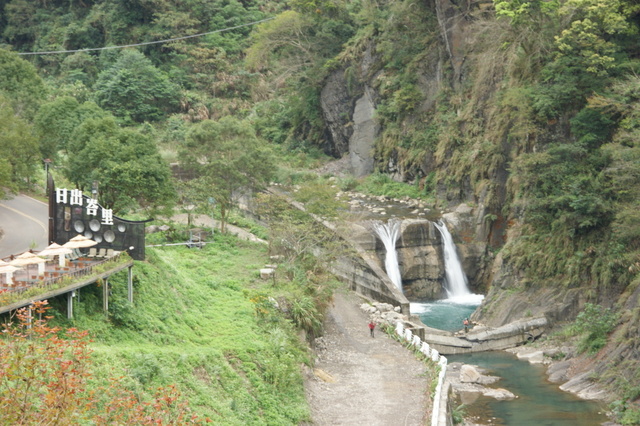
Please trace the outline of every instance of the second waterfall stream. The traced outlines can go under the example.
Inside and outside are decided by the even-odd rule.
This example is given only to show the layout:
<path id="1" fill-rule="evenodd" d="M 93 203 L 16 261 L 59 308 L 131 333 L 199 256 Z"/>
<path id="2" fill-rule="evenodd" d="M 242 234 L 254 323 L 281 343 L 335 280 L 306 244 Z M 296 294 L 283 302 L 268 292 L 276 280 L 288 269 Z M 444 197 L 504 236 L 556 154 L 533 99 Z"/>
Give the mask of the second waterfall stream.
<path id="1" fill-rule="evenodd" d="M 483 295 L 474 294 L 469 290 L 467 278 L 462 267 L 453 239 L 445 224 L 441 221 L 433 223 L 438 230 L 442 236 L 445 273 L 445 289 L 447 293 L 447 299 L 453 303 L 479 305 L 484 297 Z"/>

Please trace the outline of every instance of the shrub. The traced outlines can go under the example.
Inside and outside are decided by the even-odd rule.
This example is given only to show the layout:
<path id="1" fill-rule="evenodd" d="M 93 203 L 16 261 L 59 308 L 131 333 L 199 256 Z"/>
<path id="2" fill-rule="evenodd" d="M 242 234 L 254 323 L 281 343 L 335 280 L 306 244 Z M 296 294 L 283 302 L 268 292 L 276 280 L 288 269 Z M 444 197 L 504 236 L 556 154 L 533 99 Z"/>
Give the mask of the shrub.
<path id="1" fill-rule="evenodd" d="M 452 410 L 452 419 L 454 424 L 460 424 L 464 422 L 465 409 L 465 405 L 461 404 Z"/>
<path id="2" fill-rule="evenodd" d="M 322 328 L 322 316 L 318 310 L 312 298 L 305 296 L 300 296 L 291 301 L 290 310 L 291 317 L 296 325 L 307 332 L 312 336 L 317 336 Z"/>
<path id="3" fill-rule="evenodd" d="M 640 409 L 630 409 L 632 410 L 627 410 L 625 411 L 623 416 L 620 421 L 621 424 L 626 426 L 627 425 L 636 425 L 640 424 Z"/>
<path id="4" fill-rule="evenodd" d="M 375 173 L 368 176 L 356 189 L 361 192 L 373 195 L 382 195 L 394 198 L 404 198 L 402 197 L 419 198 L 423 195 L 417 186 L 401 182 L 397 182 L 390 178 L 388 175 L 380 173 Z"/>
<path id="5" fill-rule="evenodd" d="M 605 309 L 601 306 L 587 303 L 582 311 L 577 317 L 572 329 L 577 333 L 582 335 L 578 345 L 578 351 L 583 352 L 587 351 L 592 354 L 597 352 L 606 345 L 608 335 L 614 328 L 618 320 L 619 315 L 609 308 Z"/>

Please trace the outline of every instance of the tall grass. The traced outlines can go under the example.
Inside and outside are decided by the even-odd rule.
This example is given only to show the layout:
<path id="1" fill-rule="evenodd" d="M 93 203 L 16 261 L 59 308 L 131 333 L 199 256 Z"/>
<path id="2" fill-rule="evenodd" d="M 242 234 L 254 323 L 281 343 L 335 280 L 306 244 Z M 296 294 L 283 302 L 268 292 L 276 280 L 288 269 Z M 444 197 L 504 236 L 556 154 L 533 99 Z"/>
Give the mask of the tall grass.
<path id="1" fill-rule="evenodd" d="M 122 376 L 128 387 L 143 399 L 149 398 L 158 387 L 176 383 L 196 414 L 213 420 L 214 424 L 235 425 L 258 424 L 298 424 L 309 419 L 309 411 L 305 401 L 300 365 L 307 361 L 305 347 L 299 340 L 291 323 L 276 312 L 267 321 L 256 313 L 258 309 L 250 296 L 258 291 L 269 294 L 270 283 L 260 281 L 258 271 L 267 261 L 266 247 L 225 236 L 218 236 L 217 241 L 200 250 L 181 247 L 149 249 L 146 262 L 136 262 L 134 269 L 134 305 L 127 303 L 126 273 L 111 277 L 109 283 L 111 291 L 108 318 L 102 311 L 102 283 L 82 290 L 75 310 L 76 318 L 69 321 L 60 314 L 56 320 L 57 324 L 90 330 L 93 336 L 93 361 L 98 380 Z M 63 311 L 64 300 L 56 300 L 51 303 Z"/>
<path id="2" fill-rule="evenodd" d="M 416 185 L 409 184 L 395 181 L 385 174 L 375 173 L 368 176 L 364 179 L 356 186 L 355 190 L 363 193 L 377 196 L 382 195 L 394 198 L 402 198 L 406 197 L 415 199 L 426 198 L 428 194 L 427 194 Z"/>

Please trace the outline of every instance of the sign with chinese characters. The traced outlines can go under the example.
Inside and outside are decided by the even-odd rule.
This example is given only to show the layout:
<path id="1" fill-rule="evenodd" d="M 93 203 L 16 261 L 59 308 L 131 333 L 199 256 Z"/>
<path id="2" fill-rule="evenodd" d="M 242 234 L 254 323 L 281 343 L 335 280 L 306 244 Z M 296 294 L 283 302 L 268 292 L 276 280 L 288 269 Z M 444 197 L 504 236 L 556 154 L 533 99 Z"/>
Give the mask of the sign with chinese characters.
<path id="1" fill-rule="evenodd" d="M 56 204 L 61 204 L 73 206 L 83 206 L 84 197 L 81 190 L 75 189 L 70 190 L 58 188 L 55 189 L 56 196 Z M 101 224 L 106 225 L 113 225 L 113 214 L 112 209 L 100 208 L 97 199 L 87 198 L 86 209 L 86 214 L 90 216 L 97 216 L 99 210 L 101 210 Z"/>
<path id="2" fill-rule="evenodd" d="M 57 188 L 50 182 L 49 190 L 50 230 L 50 240 L 59 244 L 64 244 L 76 235 L 81 234 L 97 242 L 96 249 L 102 249 L 118 251 L 127 251 L 133 259 L 144 260 L 145 250 L 145 221 L 129 221 L 113 215 L 112 209 L 106 209 L 99 205 L 98 200 L 84 195 L 81 190 L 75 189 Z"/>

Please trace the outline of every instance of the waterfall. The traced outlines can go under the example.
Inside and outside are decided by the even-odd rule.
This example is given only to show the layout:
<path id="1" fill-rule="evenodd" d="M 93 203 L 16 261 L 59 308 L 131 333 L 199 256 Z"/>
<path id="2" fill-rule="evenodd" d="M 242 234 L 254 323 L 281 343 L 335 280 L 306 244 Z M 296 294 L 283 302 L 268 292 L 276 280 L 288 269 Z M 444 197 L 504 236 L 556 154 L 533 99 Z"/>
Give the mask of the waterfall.
<path id="1" fill-rule="evenodd" d="M 467 279 L 458 256 L 456 247 L 450 234 L 445 224 L 441 221 L 434 224 L 442 236 L 444 257 L 445 275 L 445 288 L 449 300 L 459 303 L 479 304 L 484 296 L 473 294 L 469 291 Z"/>
<path id="2" fill-rule="evenodd" d="M 383 243 L 386 249 L 385 264 L 386 272 L 392 282 L 402 291 L 402 280 L 398 264 L 396 248 L 396 242 L 399 236 L 401 220 L 391 219 L 386 224 L 379 222 L 374 222 L 372 226 L 375 232 Z"/>

